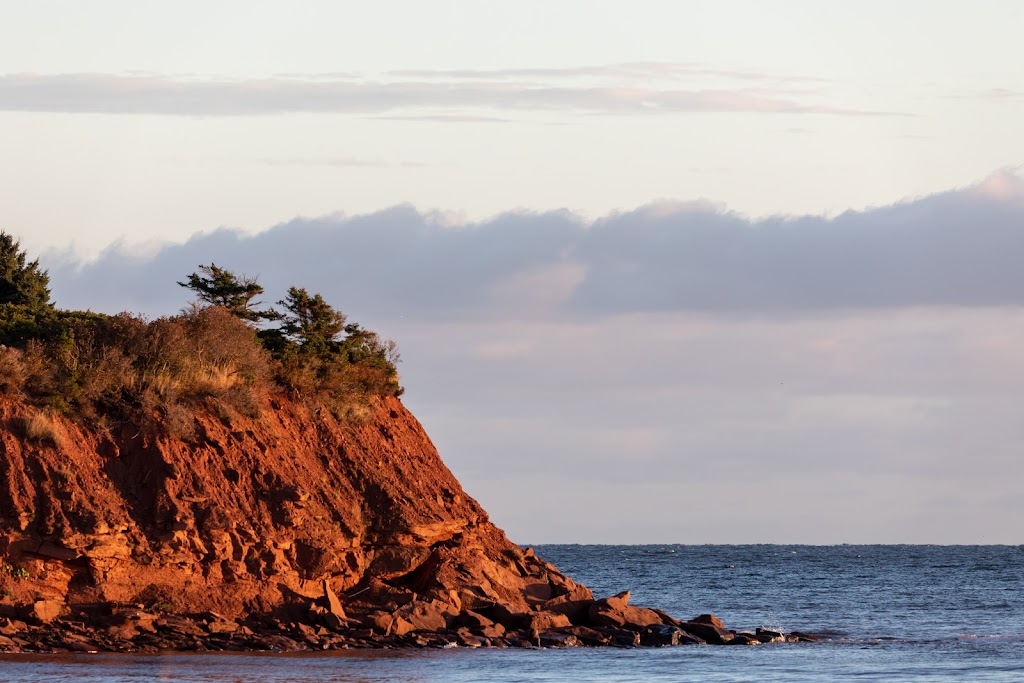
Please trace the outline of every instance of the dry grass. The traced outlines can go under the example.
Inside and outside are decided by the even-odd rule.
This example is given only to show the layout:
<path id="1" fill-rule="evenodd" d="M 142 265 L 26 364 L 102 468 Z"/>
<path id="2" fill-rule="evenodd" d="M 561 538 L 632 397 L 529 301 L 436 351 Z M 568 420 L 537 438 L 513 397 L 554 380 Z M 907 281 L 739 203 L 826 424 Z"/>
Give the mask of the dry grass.
<path id="1" fill-rule="evenodd" d="M 25 419 L 25 431 L 28 439 L 42 444 L 50 444 L 61 450 L 67 445 L 67 435 L 54 414 L 48 410 L 36 412 L 29 417 Z"/>

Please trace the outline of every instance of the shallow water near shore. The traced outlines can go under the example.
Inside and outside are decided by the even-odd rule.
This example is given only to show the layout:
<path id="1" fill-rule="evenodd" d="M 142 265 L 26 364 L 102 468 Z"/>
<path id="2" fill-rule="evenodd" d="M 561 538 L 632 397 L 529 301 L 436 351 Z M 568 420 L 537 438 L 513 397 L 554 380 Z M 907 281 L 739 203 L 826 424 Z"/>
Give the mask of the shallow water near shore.
<path id="1" fill-rule="evenodd" d="M 827 642 L 736 647 L 689 646 L 651 649 L 491 650 L 448 649 L 442 650 L 366 651 L 296 655 L 269 654 L 71 655 L 8 655 L 0 658 L 0 677 L 10 681 L 233 681 L 383 682 L 388 681 L 707 681 L 1018 681 L 1024 679 L 1024 546 L 781 546 L 777 545 L 705 546 L 535 546 L 538 553 L 603 596 L 631 588 L 633 604 L 656 606 L 684 619 L 711 611 L 733 628 L 775 627 L 825 634 Z"/>

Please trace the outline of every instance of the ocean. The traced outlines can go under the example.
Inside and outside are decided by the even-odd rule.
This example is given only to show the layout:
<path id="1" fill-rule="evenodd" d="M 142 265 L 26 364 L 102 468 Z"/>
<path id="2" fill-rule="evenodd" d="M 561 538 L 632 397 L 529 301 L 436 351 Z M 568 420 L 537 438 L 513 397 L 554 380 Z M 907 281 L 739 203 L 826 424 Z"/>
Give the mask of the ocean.
<path id="1" fill-rule="evenodd" d="M 667 545 L 617 546 L 535 545 L 537 553 L 603 597 L 630 588 L 632 604 L 659 607 L 682 619 L 709 612 L 721 617 L 730 628 L 752 629 L 761 626 L 822 634 L 824 642 L 736 647 L 697 646 L 629 649 L 476 650 L 463 648 L 440 650 L 364 651 L 299 655 L 266 654 L 80 655 L 8 655 L 0 657 L 0 679 L 14 681 L 164 682 L 172 683 L 198 681 L 245 683 L 292 682 L 343 683 L 504 681 L 525 683 L 574 681 L 757 682 L 906 681 L 1024 681 L 1024 546 L 802 545 Z"/>

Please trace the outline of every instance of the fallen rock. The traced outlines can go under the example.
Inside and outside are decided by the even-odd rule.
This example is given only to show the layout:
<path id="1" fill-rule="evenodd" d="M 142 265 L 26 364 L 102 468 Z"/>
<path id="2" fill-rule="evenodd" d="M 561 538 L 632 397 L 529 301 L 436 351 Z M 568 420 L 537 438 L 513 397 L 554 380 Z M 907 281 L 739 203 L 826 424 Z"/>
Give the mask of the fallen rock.
<path id="1" fill-rule="evenodd" d="M 718 628 L 726 628 L 724 623 L 717 617 L 711 614 L 702 614 L 688 621 L 687 623 L 695 624 L 704 624 L 714 626 Z"/>
<path id="2" fill-rule="evenodd" d="M 781 632 L 758 627 L 755 631 L 755 635 L 761 643 L 775 643 L 786 642 L 785 634 Z"/>
<path id="3" fill-rule="evenodd" d="M 471 629 L 480 629 L 496 625 L 494 621 L 477 612 L 470 610 L 464 610 L 457 615 L 454 619 L 454 623 L 458 626 L 465 626 Z"/>
<path id="4" fill-rule="evenodd" d="M 680 627 L 688 633 L 697 637 L 711 644 L 726 644 L 732 640 L 734 636 L 732 633 L 723 627 L 717 626 L 709 623 L 696 621 L 683 622 Z"/>
<path id="5" fill-rule="evenodd" d="M 640 630 L 647 626 L 663 624 L 662 617 L 653 610 L 628 605 L 628 590 L 623 599 L 623 593 L 613 597 L 595 601 L 588 611 L 589 620 L 593 625 L 626 628 L 632 630 Z"/>
<path id="6" fill-rule="evenodd" d="M 395 615 L 404 619 L 411 624 L 414 630 L 439 632 L 447 629 L 449 620 L 452 616 L 448 607 L 442 603 L 434 601 L 429 602 L 416 600 L 396 610 Z"/>
<path id="7" fill-rule="evenodd" d="M 340 619 L 346 620 L 347 616 L 339 599 L 335 592 L 331 589 L 329 582 L 325 579 L 322 583 L 324 595 L 321 600 L 321 604 L 329 613 L 334 615 Z"/>
<path id="8" fill-rule="evenodd" d="M 646 626 L 640 633 L 640 644 L 644 646 L 674 646 L 686 644 L 702 644 L 706 641 L 689 634 L 679 627 L 667 624 L 659 624 Z"/>
<path id="9" fill-rule="evenodd" d="M 582 645 L 578 637 L 573 634 L 562 631 L 549 630 L 539 633 L 538 640 L 542 647 L 578 647 Z"/>
<path id="10" fill-rule="evenodd" d="M 558 628 L 571 626 L 572 624 L 567 615 L 550 612 L 535 612 L 533 613 L 527 613 L 522 621 L 522 627 L 526 629 L 540 632 Z"/>
<path id="11" fill-rule="evenodd" d="M 48 624 L 58 617 L 64 605 L 56 600 L 38 600 L 23 608 L 23 618 L 30 623 L 39 624 Z"/>
<path id="12" fill-rule="evenodd" d="M 540 609 L 544 611 L 563 614 L 567 616 L 572 623 L 583 625 L 589 622 L 589 610 L 593 606 L 595 601 L 591 598 L 585 598 L 581 599 L 574 597 L 574 594 L 566 594 L 548 601 L 540 605 Z"/>
<path id="13" fill-rule="evenodd" d="M 584 626 L 575 625 L 561 629 L 564 633 L 569 633 L 575 636 L 585 645 L 593 647 L 610 645 L 612 641 L 612 636 L 604 631 Z"/>

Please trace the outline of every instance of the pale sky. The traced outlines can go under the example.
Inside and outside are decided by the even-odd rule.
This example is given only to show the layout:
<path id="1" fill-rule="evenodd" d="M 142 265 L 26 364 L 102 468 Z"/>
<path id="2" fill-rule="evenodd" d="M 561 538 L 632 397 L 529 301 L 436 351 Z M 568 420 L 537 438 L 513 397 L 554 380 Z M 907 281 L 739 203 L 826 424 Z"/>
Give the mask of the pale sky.
<path id="1" fill-rule="evenodd" d="M 1024 385 L 1024 279 L 1014 259 L 1024 248 L 1024 49 L 1024 5 L 1017 2 L 728 2 L 90 2 L 0 2 L 0 225 L 44 258 L 60 305 L 167 315 L 185 303 L 173 282 L 208 260 L 259 276 L 269 288 L 297 284 L 319 289 L 340 308 L 400 342 L 407 399 L 468 491 L 520 542 L 1024 542 L 1017 528 L 1024 504 L 1011 484 L 1022 476 Z"/>

